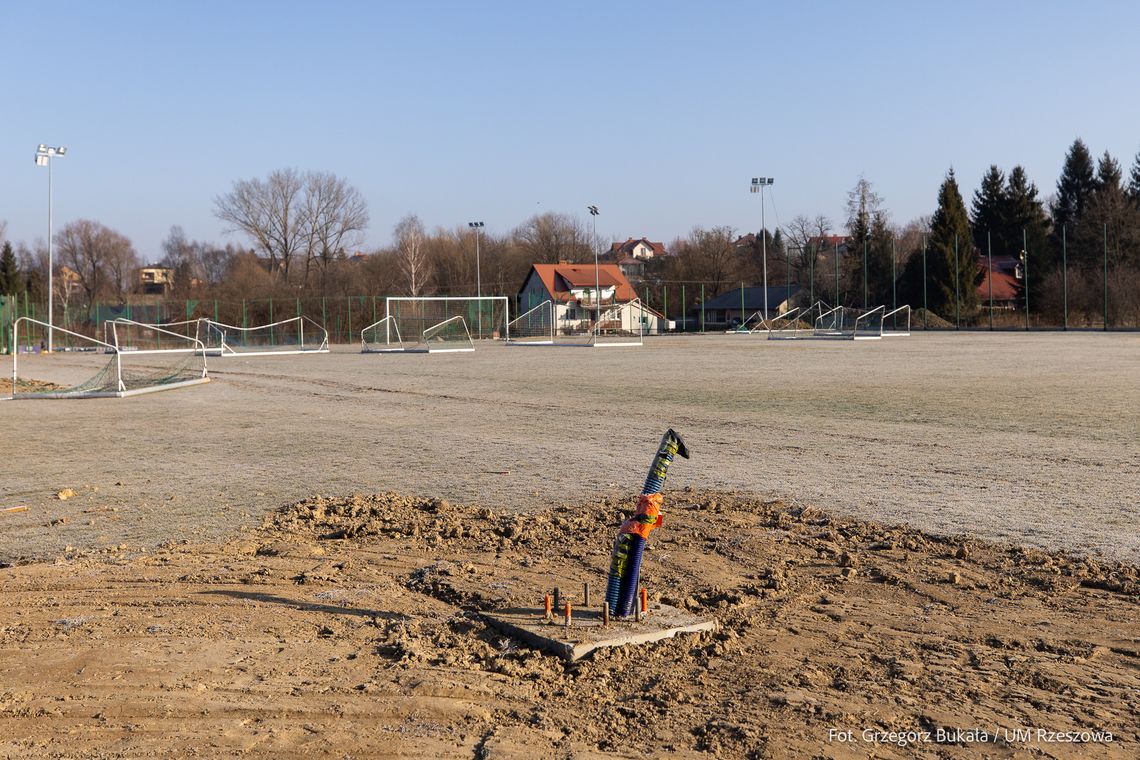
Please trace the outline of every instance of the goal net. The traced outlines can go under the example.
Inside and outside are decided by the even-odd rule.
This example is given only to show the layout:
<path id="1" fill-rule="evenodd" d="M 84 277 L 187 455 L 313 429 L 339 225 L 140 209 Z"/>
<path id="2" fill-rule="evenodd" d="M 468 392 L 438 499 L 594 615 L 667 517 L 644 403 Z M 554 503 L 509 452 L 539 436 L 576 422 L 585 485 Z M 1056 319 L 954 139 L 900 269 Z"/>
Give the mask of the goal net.
<path id="1" fill-rule="evenodd" d="M 395 319 L 391 317 L 386 317 L 364 328 L 361 332 L 361 353 L 374 353 L 397 352 L 406 350 L 400 335 Z"/>
<path id="2" fill-rule="evenodd" d="M 207 352 L 217 355 L 288 355 L 314 353 L 328 353 L 328 335 L 326 329 L 307 316 L 298 316 L 269 324 L 252 327 L 241 327 L 225 324 L 207 319 L 199 320 L 198 339 L 205 345 Z"/>
<path id="3" fill-rule="evenodd" d="M 549 300 L 545 300 L 509 322 L 508 329 L 508 340 L 511 344 L 530 345 L 553 345 L 555 341 L 555 324 L 553 303 Z"/>
<path id="4" fill-rule="evenodd" d="M 602 310 L 594 326 L 594 345 L 598 347 L 611 346 L 641 346 L 649 314 L 643 307 L 640 299 L 635 299 L 629 302 L 616 304 Z"/>
<path id="5" fill-rule="evenodd" d="M 785 313 L 766 322 L 769 340 L 793 340 L 812 336 L 818 317 L 830 311 L 830 307 L 823 301 L 817 301 L 809 306 L 792 308 Z"/>
<path id="6" fill-rule="evenodd" d="M 106 330 L 111 340 L 102 340 L 28 318 L 19 318 L 13 326 L 13 339 L 17 350 L 13 357 L 12 398 L 79 398 L 124 397 L 208 382 L 204 347 L 198 340 L 155 326 L 116 319 Z M 49 329 L 59 338 L 63 338 L 63 346 L 52 355 L 43 350 Z"/>
<path id="7" fill-rule="evenodd" d="M 812 338 L 860 340 L 877 339 L 882 338 L 884 307 L 880 306 L 863 313 L 853 309 L 840 306 L 824 313 L 816 319 Z"/>
<path id="8" fill-rule="evenodd" d="M 884 314 L 882 318 L 882 337 L 905 337 L 910 335 L 911 313 L 911 305 L 904 305 Z"/>
<path id="9" fill-rule="evenodd" d="M 503 296 L 471 297 L 447 296 L 425 296 L 421 297 L 386 297 L 385 302 L 385 317 L 391 317 L 400 335 L 405 342 L 418 341 L 429 331 L 457 317 L 462 317 L 463 323 L 473 340 L 508 340 L 509 314 L 508 299 Z M 453 323 L 449 328 L 438 330 L 434 333 L 457 334 L 458 329 Z"/>

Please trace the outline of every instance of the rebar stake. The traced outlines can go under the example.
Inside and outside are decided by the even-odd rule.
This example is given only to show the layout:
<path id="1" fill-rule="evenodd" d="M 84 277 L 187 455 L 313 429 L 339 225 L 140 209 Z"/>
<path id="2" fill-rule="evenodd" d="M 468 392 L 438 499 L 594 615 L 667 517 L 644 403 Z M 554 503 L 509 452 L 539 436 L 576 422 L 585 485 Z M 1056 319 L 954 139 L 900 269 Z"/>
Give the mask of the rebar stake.
<path id="1" fill-rule="evenodd" d="M 547 593 L 544 598 L 544 605 L 545 609 L 544 620 L 550 622 L 553 618 L 553 598 L 551 594 Z"/>
<path id="2" fill-rule="evenodd" d="M 608 602 L 604 602 L 602 606 L 602 624 L 604 627 L 608 627 L 610 620 L 610 607 Z"/>
<path id="3" fill-rule="evenodd" d="M 565 625 L 567 628 L 571 627 L 572 619 L 572 608 L 570 602 L 565 602 Z"/>
<path id="4" fill-rule="evenodd" d="M 587 607 L 591 606 L 591 588 L 589 582 L 585 582 L 583 585 L 583 605 Z"/>

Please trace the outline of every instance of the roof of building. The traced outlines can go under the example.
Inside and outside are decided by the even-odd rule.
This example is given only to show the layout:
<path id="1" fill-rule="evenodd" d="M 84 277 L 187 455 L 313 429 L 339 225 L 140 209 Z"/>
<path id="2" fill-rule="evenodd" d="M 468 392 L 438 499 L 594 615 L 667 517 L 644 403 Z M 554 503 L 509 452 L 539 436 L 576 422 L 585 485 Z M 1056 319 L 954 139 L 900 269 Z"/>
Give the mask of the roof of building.
<path id="1" fill-rule="evenodd" d="M 1013 276 L 999 270 L 995 262 L 994 271 L 990 272 L 987 268 L 983 267 L 982 280 L 976 291 L 983 304 L 988 304 L 990 297 L 990 283 L 992 279 L 992 296 L 994 301 L 1010 301 L 1019 298 L 1020 282 Z"/>
<path id="2" fill-rule="evenodd" d="M 651 241 L 643 237 L 638 239 L 630 238 L 623 242 L 615 242 L 611 244 L 610 254 L 615 255 L 620 253 L 628 255 L 631 254 L 638 244 L 643 244 L 653 250 L 654 255 L 665 255 L 666 251 L 664 243 Z"/>
<path id="3" fill-rule="evenodd" d="M 731 289 L 713 298 L 707 300 L 704 304 L 704 309 L 740 309 L 742 301 L 742 289 L 744 309 L 749 312 L 764 310 L 764 287 L 745 287 Z M 798 285 L 793 284 L 786 286 L 768 286 L 768 307 L 770 311 L 803 289 Z M 696 308 L 701 309 L 699 304 Z"/>
<path id="4" fill-rule="evenodd" d="M 534 264 L 531 269 L 540 278 L 548 293 L 557 301 L 567 301 L 571 299 L 571 289 L 594 288 L 596 284 L 602 287 L 615 287 L 615 299 L 620 302 L 632 301 L 637 297 L 631 285 L 616 263 L 599 264 L 596 269 L 593 264 L 577 264 L 559 263 L 557 264 Z"/>

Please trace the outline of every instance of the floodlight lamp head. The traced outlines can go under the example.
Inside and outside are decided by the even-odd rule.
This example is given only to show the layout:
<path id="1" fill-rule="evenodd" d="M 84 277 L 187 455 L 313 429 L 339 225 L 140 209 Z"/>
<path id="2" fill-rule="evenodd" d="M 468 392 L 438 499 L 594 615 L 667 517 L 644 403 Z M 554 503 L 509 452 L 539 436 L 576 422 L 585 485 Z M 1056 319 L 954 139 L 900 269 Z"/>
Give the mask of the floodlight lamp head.
<path id="1" fill-rule="evenodd" d="M 37 154 L 35 157 L 35 162 L 37 166 L 46 166 L 48 163 L 48 159 L 46 155 Z"/>
<path id="2" fill-rule="evenodd" d="M 593 216 L 599 215 L 599 211 L 597 205 L 591 205 L 587 207 L 590 214 Z"/>
<path id="3" fill-rule="evenodd" d="M 60 157 L 65 155 L 67 150 L 66 147 L 61 147 L 57 148 L 57 153 Z"/>
<path id="4" fill-rule="evenodd" d="M 45 153 L 47 152 L 47 148 L 46 144 L 39 144 L 37 149 L 37 153 Z"/>

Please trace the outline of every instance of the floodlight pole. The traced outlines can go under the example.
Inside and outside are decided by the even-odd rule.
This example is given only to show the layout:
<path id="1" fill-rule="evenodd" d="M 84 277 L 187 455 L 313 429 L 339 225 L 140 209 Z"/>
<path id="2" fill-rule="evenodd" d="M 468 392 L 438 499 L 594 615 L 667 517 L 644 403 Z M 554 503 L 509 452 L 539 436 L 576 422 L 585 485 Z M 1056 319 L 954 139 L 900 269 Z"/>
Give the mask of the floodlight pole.
<path id="1" fill-rule="evenodd" d="M 473 229 L 475 233 L 476 249 L 477 289 L 477 297 L 481 300 L 481 284 L 480 261 L 480 231 L 484 226 L 484 222 L 480 221 L 468 223 L 469 228 Z M 481 340 L 482 308 L 482 303 L 479 299 L 477 303 L 478 313 L 478 336 Z"/>
<path id="2" fill-rule="evenodd" d="M 44 144 L 40 144 L 35 155 L 36 166 L 47 166 L 48 170 L 48 252 L 49 258 L 48 267 L 49 273 L 48 336 L 48 353 L 54 352 L 54 287 L 53 278 L 54 272 L 52 230 L 53 226 L 51 157 L 63 157 L 66 153 L 66 147 L 49 147 Z"/>
<path id="3" fill-rule="evenodd" d="M 599 257 L 596 236 L 596 218 L 600 213 L 596 205 L 590 205 L 587 208 L 592 218 L 592 247 L 594 248 L 595 258 L 596 287 L 595 294 L 596 304 L 595 333 L 597 335 L 600 328 L 600 274 Z"/>
<path id="4" fill-rule="evenodd" d="M 764 319 L 768 319 L 768 290 L 766 256 L 766 231 L 765 208 L 763 190 L 765 186 L 771 186 L 774 182 L 774 178 L 770 177 L 753 177 L 751 183 L 750 192 L 761 194 L 762 216 L 762 228 L 761 232 L 762 246 L 763 290 L 763 297 Z"/>

